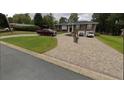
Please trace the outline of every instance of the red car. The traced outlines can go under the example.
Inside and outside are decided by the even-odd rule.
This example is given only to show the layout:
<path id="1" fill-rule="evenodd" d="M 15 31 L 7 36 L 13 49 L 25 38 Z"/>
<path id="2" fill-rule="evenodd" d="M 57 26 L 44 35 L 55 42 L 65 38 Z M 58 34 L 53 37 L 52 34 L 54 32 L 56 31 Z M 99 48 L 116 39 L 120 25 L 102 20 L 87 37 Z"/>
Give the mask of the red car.
<path id="1" fill-rule="evenodd" d="M 51 29 L 39 29 L 35 31 L 40 35 L 49 36 L 56 36 L 57 32 L 56 34 L 56 31 L 54 31 Z"/>

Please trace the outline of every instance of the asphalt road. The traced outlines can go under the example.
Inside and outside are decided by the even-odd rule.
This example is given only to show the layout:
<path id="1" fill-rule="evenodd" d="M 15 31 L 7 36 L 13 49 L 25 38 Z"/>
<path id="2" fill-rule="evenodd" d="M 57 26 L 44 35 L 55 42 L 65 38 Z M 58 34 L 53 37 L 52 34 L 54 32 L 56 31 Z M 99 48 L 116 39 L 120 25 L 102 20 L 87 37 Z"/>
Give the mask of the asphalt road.
<path id="1" fill-rule="evenodd" d="M 56 65 L 52 64 L 40 59 L 36 58 L 32 56 L 19 51 L 8 47 L 3 45 L 0 45 L 0 79 L 3 80 L 86 80 L 91 78 L 89 78 L 84 76 L 76 73 L 72 71 L 65 69 Z"/>

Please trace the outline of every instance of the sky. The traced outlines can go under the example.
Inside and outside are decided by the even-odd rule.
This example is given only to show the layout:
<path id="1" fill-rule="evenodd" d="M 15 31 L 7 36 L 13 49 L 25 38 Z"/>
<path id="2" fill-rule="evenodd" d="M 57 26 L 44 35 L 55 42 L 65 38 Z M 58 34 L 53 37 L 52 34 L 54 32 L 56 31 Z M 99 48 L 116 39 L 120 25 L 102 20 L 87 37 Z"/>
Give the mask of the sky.
<path id="1" fill-rule="evenodd" d="M 78 13 L 79 21 L 90 21 L 92 18 L 92 13 Z M 69 18 L 70 14 L 71 13 L 53 13 L 53 15 L 58 21 L 60 18 L 61 17 L 65 17 Z M 35 13 L 31 13 L 29 14 L 31 18 L 33 18 Z M 15 13 L 11 13 L 7 14 L 7 15 L 12 17 Z M 42 13 L 43 16 L 47 14 L 48 13 Z"/>

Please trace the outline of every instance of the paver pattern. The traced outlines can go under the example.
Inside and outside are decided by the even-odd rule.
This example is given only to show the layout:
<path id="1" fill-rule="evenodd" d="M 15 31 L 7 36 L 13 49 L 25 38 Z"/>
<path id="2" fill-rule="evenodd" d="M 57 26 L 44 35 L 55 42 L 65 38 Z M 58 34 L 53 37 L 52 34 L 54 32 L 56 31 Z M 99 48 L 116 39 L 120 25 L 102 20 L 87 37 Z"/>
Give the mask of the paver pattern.
<path id="1" fill-rule="evenodd" d="M 57 36 L 58 42 L 58 46 L 52 50 L 45 53 L 43 54 L 54 57 L 58 59 L 63 60 L 69 63 L 92 70 L 98 72 L 111 76 L 116 78 L 121 79 L 123 78 L 123 54 L 122 54 L 105 44 L 95 38 L 79 37 L 79 41 L 78 44 L 77 44 L 73 42 L 73 38 L 70 36 L 66 36 L 68 35 L 65 34 Z"/>

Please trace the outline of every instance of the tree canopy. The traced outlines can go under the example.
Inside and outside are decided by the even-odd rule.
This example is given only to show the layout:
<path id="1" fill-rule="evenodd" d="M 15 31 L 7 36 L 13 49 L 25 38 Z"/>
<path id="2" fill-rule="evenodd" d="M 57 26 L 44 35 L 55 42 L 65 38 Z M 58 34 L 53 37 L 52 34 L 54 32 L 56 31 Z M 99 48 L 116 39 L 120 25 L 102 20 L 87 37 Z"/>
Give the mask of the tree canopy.
<path id="1" fill-rule="evenodd" d="M 119 29 L 124 28 L 124 14 L 122 13 L 94 13 L 92 17 L 92 21 L 96 21 L 100 23 L 97 25 L 97 30 L 98 32 L 107 34 L 118 35 L 121 33 L 121 30 Z"/>
<path id="2" fill-rule="evenodd" d="M 34 24 L 41 27 L 43 24 L 43 19 L 41 13 L 36 13 L 34 17 Z"/>
<path id="3" fill-rule="evenodd" d="M 61 17 L 59 20 L 59 23 L 67 23 L 68 21 L 69 20 L 65 17 Z"/>
<path id="4" fill-rule="evenodd" d="M 8 19 L 9 23 L 13 23 L 13 17 L 8 17 Z"/>
<path id="5" fill-rule="evenodd" d="M 55 19 L 51 13 L 49 14 L 44 16 L 43 19 L 43 25 L 45 25 L 49 27 L 49 28 L 53 28 L 54 25 L 56 21 L 55 20 Z"/>
<path id="6" fill-rule="evenodd" d="M 91 20 L 99 22 L 98 26 L 97 27 L 98 31 L 100 31 L 102 33 L 106 32 L 107 28 L 106 29 L 107 25 L 107 20 L 110 15 L 111 14 L 103 13 L 94 13 L 92 17 L 93 19 Z"/>
<path id="7" fill-rule="evenodd" d="M 71 14 L 68 21 L 71 22 L 77 22 L 79 17 L 78 18 L 78 13 L 71 13 Z"/>
<path id="8" fill-rule="evenodd" d="M 26 24 L 30 24 L 31 23 L 31 19 L 29 15 L 28 14 L 28 13 L 24 14 L 15 14 L 13 17 L 13 22 L 18 23 L 20 23 L 23 24 L 21 23 Z"/>

